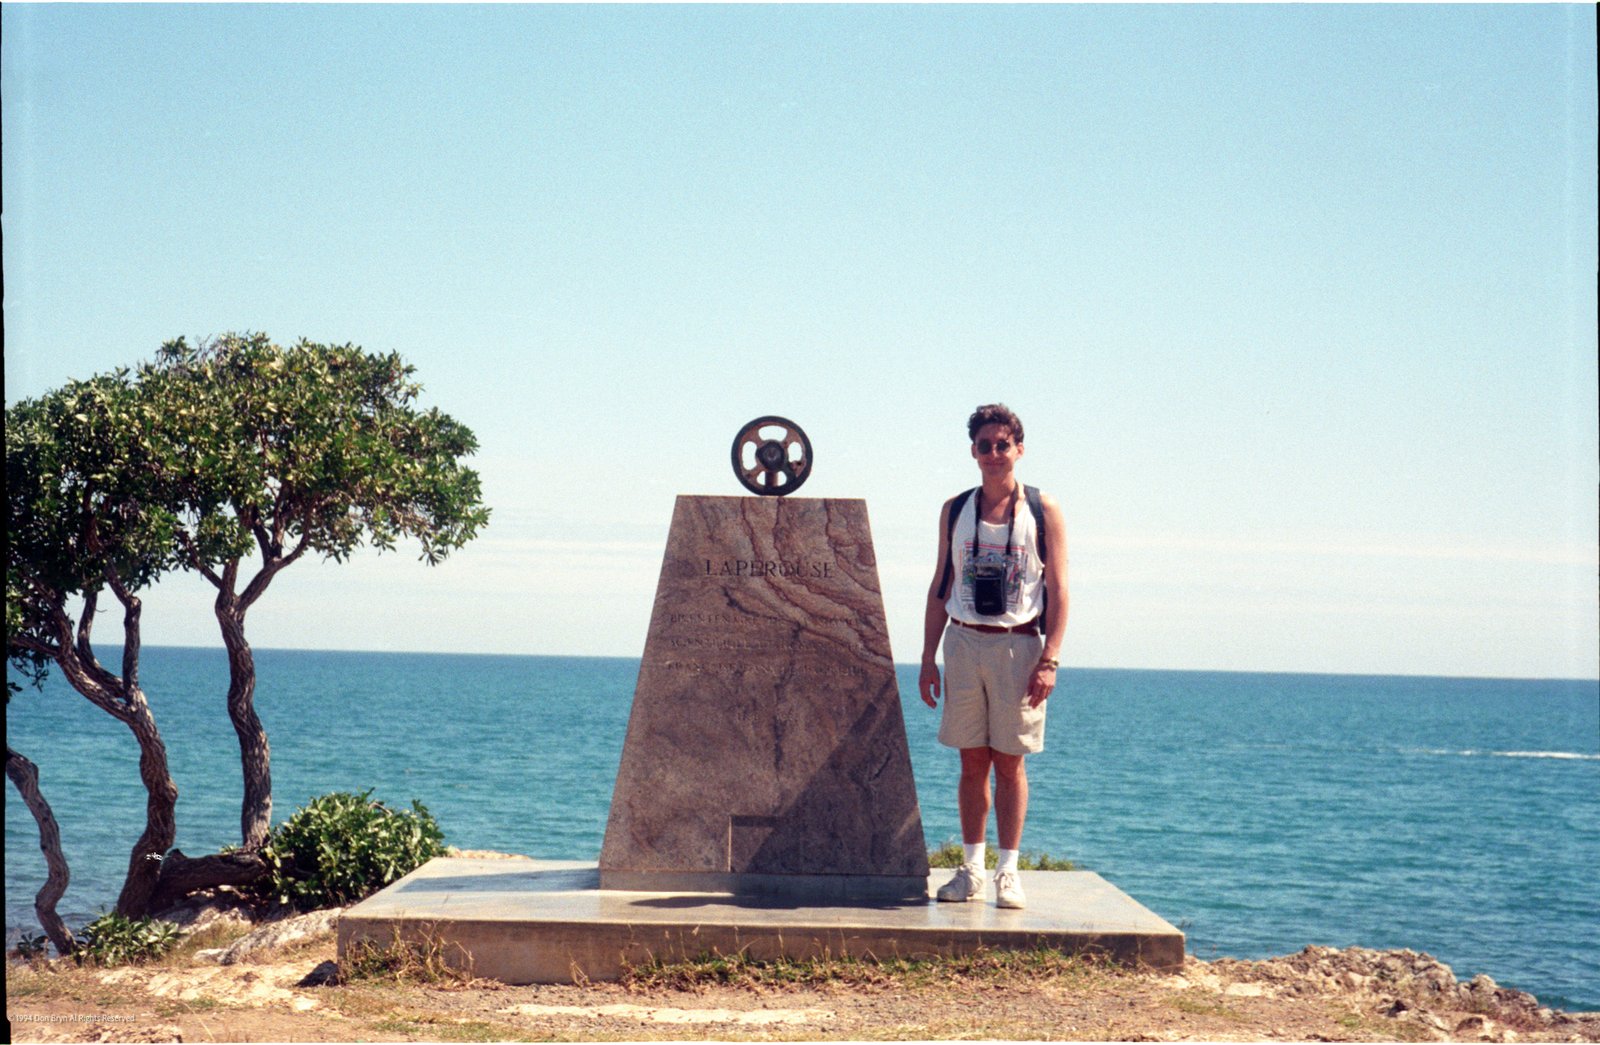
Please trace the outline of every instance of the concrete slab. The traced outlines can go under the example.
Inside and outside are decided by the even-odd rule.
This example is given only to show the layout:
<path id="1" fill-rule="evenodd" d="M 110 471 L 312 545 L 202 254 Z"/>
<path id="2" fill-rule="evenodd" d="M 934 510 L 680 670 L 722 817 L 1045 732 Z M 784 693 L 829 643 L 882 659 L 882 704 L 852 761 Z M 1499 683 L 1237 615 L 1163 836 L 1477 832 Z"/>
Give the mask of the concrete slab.
<path id="1" fill-rule="evenodd" d="M 627 965 L 739 952 L 760 959 L 832 956 L 922 957 L 959 955 L 981 948 L 1028 949 L 1045 946 L 1075 953 L 1099 953 L 1125 964 L 1174 969 L 1183 964 L 1184 934 L 1093 872 L 1021 872 L 1028 908 L 1001 911 L 992 902 L 955 904 L 933 902 L 930 892 L 947 874 L 935 871 L 927 901 L 806 905 L 777 898 L 710 893 L 601 890 L 597 863 L 515 859 L 437 858 L 344 913 L 338 928 L 338 952 L 341 962 L 361 941 L 380 948 L 401 941 L 435 940 L 443 945 L 448 960 L 481 976 L 512 984 L 579 982 L 618 979 Z"/>

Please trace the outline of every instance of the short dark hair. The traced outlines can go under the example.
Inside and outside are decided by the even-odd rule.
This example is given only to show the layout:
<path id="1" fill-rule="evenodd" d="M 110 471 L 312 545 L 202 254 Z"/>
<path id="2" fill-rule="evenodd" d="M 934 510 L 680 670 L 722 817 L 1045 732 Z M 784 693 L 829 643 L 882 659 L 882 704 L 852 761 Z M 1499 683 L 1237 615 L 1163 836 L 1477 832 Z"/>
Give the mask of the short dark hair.
<path id="1" fill-rule="evenodd" d="M 969 440 L 975 441 L 979 430 L 986 425 L 994 424 L 1008 427 L 1016 443 L 1021 444 L 1024 440 L 1024 432 L 1022 422 L 1012 410 L 1001 402 L 978 406 L 968 419 Z"/>

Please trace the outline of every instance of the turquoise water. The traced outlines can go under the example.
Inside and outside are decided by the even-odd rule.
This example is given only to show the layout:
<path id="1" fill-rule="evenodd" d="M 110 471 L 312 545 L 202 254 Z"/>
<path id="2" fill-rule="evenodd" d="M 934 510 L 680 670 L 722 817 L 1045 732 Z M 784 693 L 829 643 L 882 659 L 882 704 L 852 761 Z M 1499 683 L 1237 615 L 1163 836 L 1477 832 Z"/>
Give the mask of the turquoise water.
<path id="1" fill-rule="evenodd" d="M 1483 972 L 1565 1009 L 1600 1009 L 1600 683 L 1585 682 L 1094 670 L 1068 670 L 1052 705 L 1048 749 L 1029 761 L 1032 797 L 1025 847 L 1069 857 L 1098 872 L 1185 931 L 1200 957 L 1281 955 L 1311 944 L 1426 950 L 1468 975 Z M 368 788 L 393 805 L 419 798 L 436 814 L 452 844 L 555 858 L 595 859 L 599 849 L 638 666 L 637 659 L 417 655 L 259 650 L 258 710 L 271 735 L 277 819 L 327 790 Z M 74 924 L 112 904 L 143 814 L 134 743 L 125 729 L 54 679 L 43 693 L 28 691 L 11 701 L 7 743 L 38 762 L 74 876 L 61 911 Z M 194 855 L 237 840 L 240 788 L 235 740 L 223 708 L 227 669 L 220 650 L 149 648 L 143 673 L 180 789 L 178 846 Z M 933 845 L 955 837 L 955 757 L 935 743 L 936 716 L 916 699 L 914 668 L 901 667 L 900 682 L 927 839 Z M 8 934 L 33 925 L 32 897 L 45 875 L 32 819 L 8 787 L 5 854 Z"/>

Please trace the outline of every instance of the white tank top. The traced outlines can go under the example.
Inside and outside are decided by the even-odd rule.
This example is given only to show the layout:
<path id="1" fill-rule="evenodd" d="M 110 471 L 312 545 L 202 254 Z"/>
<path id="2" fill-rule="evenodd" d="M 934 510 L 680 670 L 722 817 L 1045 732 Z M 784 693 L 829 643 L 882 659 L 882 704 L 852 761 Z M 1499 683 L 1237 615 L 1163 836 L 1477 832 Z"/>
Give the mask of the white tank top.
<path id="1" fill-rule="evenodd" d="M 1025 624 L 1040 616 L 1044 595 L 1043 564 L 1038 551 L 1038 535 L 1034 515 L 1020 489 L 1015 506 L 1015 525 L 980 523 L 977 559 L 973 559 L 973 528 L 976 523 L 977 491 L 968 497 L 959 514 L 951 538 L 951 550 L 954 578 L 946 604 L 946 611 L 950 617 L 966 623 L 1011 626 Z M 992 564 L 1002 567 L 1006 612 L 990 616 L 980 615 L 974 607 L 973 582 L 975 564 Z M 1011 555 L 1006 554 L 1008 529 L 1011 533 Z"/>

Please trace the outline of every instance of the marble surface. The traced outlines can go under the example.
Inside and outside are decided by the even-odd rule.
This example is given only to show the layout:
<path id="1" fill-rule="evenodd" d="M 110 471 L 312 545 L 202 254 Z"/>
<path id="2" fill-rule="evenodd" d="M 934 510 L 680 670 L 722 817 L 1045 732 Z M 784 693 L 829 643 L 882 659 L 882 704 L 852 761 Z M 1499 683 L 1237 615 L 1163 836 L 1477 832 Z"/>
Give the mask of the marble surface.
<path id="1" fill-rule="evenodd" d="M 919 891 L 929 870 L 865 504 L 857 499 L 680 496 L 676 503 L 600 860 L 603 886 L 646 888 L 652 875 L 671 888 L 740 889 L 741 880 L 764 885 L 812 876 L 881 877 Z"/>

